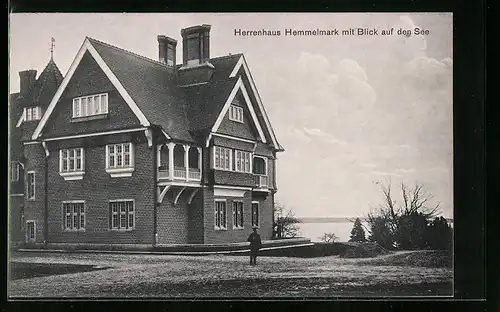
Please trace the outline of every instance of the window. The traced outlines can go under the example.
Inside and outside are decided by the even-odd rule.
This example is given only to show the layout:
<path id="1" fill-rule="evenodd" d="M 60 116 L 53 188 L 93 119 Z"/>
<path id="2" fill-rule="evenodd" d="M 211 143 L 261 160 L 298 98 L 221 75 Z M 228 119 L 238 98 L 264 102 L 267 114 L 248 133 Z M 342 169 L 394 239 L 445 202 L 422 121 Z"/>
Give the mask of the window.
<path id="1" fill-rule="evenodd" d="M 70 149 L 64 149 L 60 150 L 60 172 L 69 172 L 84 171 L 84 152 L 83 148 L 72 148 Z"/>
<path id="2" fill-rule="evenodd" d="M 20 208 L 20 228 L 21 230 L 24 229 L 24 222 L 25 218 L 24 211 L 24 206 L 21 205 Z"/>
<path id="3" fill-rule="evenodd" d="M 231 170 L 232 164 L 232 150 L 227 148 L 219 147 L 214 147 L 214 168 L 216 169 L 227 170 Z"/>
<path id="4" fill-rule="evenodd" d="M 83 117 L 90 116 L 99 115 L 108 113 L 108 97 L 107 93 L 103 94 L 93 95 L 83 97 L 73 98 L 73 118 Z"/>
<path id="5" fill-rule="evenodd" d="M 121 144 L 107 145 L 107 160 L 108 158 L 107 168 L 116 168 L 133 167 L 134 165 L 132 154 L 132 147 L 133 149 L 132 143 L 123 143 Z"/>
<path id="6" fill-rule="evenodd" d="M 226 229 L 227 227 L 227 216 L 226 205 L 226 201 L 219 200 L 218 202 L 216 199 L 215 206 L 215 229 Z"/>
<path id="7" fill-rule="evenodd" d="M 72 201 L 70 202 L 63 202 L 63 227 L 65 231 L 85 230 L 85 205 L 83 201 Z"/>
<path id="8" fill-rule="evenodd" d="M 110 226 L 111 230 L 130 230 L 134 229 L 135 221 L 134 215 L 135 213 L 134 204 L 134 200 L 115 200 L 109 202 Z"/>
<path id="9" fill-rule="evenodd" d="M 27 174 L 27 197 L 29 199 L 35 199 L 35 182 L 36 184 L 35 177 L 35 172 L 33 171 L 28 171 Z"/>
<path id="10" fill-rule="evenodd" d="M 41 108 L 38 106 L 34 106 L 36 107 L 30 107 L 24 108 L 25 119 L 26 121 L 39 120 L 41 117 Z"/>
<path id="11" fill-rule="evenodd" d="M 263 175 L 267 175 L 267 158 L 258 156 L 255 156 L 253 159 L 253 173 L 256 174 Z"/>
<path id="12" fill-rule="evenodd" d="M 18 162 L 17 161 L 13 161 L 12 163 L 11 161 L 11 181 L 19 181 L 19 174 L 20 170 L 19 168 L 20 166 Z"/>
<path id="13" fill-rule="evenodd" d="M 238 122 L 243 123 L 243 108 L 239 106 L 231 105 L 229 111 L 229 118 L 230 120 Z"/>
<path id="14" fill-rule="evenodd" d="M 26 233 L 26 237 L 27 241 L 35 241 L 36 239 L 36 222 L 31 220 L 26 222 L 27 229 Z"/>
<path id="15" fill-rule="evenodd" d="M 233 212 L 232 210 L 233 216 L 233 228 L 244 228 L 243 217 L 243 202 L 241 201 L 233 201 Z"/>
<path id="16" fill-rule="evenodd" d="M 240 172 L 252 173 L 251 172 L 251 161 L 252 157 L 250 152 L 245 152 L 236 150 L 235 153 L 235 171 Z"/>
<path id="17" fill-rule="evenodd" d="M 258 202 L 252 202 L 251 212 L 252 218 L 252 226 L 259 226 L 259 206 Z"/>

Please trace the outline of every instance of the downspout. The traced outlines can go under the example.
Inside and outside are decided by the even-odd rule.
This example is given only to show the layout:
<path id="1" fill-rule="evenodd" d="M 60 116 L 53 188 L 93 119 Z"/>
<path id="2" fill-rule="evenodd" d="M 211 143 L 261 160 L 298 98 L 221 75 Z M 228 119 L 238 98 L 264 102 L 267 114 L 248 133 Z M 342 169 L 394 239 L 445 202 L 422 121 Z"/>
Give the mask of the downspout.
<path id="1" fill-rule="evenodd" d="M 154 139 L 154 133 L 153 136 L 153 142 L 152 146 L 153 156 L 153 173 L 154 183 L 153 200 L 154 198 L 153 204 L 154 202 L 153 213 L 154 217 L 153 224 L 153 247 L 155 246 L 158 240 L 157 225 L 157 212 L 158 202 L 157 204 L 158 198 L 158 187 L 157 185 L 158 181 L 157 176 L 158 172 L 157 163 L 157 156 L 156 143 Z"/>
<path id="2" fill-rule="evenodd" d="M 48 162 L 49 152 L 45 142 L 41 142 L 45 152 L 44 173 L 44 248 L 47 248 L 48 238 Z"/>

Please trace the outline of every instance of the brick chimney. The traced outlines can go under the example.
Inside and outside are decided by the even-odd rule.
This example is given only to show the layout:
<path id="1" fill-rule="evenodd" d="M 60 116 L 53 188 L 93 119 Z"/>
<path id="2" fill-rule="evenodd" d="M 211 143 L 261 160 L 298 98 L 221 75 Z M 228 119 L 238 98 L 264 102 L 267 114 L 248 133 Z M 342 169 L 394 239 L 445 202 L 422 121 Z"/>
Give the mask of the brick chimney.
<path id="1" fill-rule="evenodd" d="M 37 71 L 35 70 L 25 70 L 19 72 L 20 80 L 20 95 L 23 96 L 27 95 L 34 84 L 36 80 Z"/>
<path id="2" fill-rule="evenodd" d="M 210 32 L 211 26 L 204 24 L 202 25 L 189 27 L 181 30 L 181 34 L 183 41 L 183 66 L 201 64 L 207 62 L 210 58 Z"/>
<path id="3" fill-rule="evenodd" d="M 157 38 L 159 46 L 159 62 L 161 62 L 170 66 L 175 66 L 176 64 L 176 49 L 177 41 L 169 37 L 162 35 L 158 35 Z"/>

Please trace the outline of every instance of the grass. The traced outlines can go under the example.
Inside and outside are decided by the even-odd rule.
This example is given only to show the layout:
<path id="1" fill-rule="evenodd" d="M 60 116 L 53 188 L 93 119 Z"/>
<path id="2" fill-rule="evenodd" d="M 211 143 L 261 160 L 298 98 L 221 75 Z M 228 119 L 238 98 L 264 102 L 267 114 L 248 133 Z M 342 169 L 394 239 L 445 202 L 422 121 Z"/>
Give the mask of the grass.
<path id="1" fill-rule="evenodd" d="M 350 259 L 331 256 L 316 258 L 258 257 L 258 266 L 249 266 L 247 257 L 215 255 L 197 257 L 165 255 L 84 254 L 28 253 L 13 253 L 11 261 L 17 263 L 90 265 L 109 268 L 104 270 L 45 276 L 12 280 L 8 282 L 8 293 L 10 297 L 157 297 L 165 298 L 172 297 L 298 297 L 384 296 L 452 295 L 452 271 L 449 267 L 408 266 L 401 263 L 402 252 L 375 258 Z"/>

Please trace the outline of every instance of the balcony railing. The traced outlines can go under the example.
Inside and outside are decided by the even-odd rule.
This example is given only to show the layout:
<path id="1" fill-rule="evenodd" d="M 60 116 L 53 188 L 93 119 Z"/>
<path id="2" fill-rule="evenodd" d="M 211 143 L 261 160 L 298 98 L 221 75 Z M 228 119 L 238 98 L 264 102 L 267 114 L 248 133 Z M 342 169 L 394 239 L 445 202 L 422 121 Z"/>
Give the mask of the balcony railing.
<path id="1" fill-rule="evenodd" d="M 254 175 L 254 182 L 256 187 L 259 188 L 268 188 L 268 176 L 264 175 Z"/>
<path id="2" fill-rule="evenodd" d="M 158 179 L 174 180 L 195 181 L 200 181 L 201 179 L 201 174 L 200 169 L 194 168 L 189 168 L 189 172 L 188 176 L 185 167 L 179 167 L 175 166 L 173 172 L 173 178 L 170 174 L 169 168 L 166 166 L 162 166 L 158 167 Z"/>
<path id="3" fill-rule="evenodd" d="M 174 167 L 174 179 L 181 179 L 185 180 L 186 178 L 186 169 L 183 167 Z"/>
<path id="4" fill-rule="evenodd" d="M 189 168 L 189 180 L 201 180 L 201 173 L 199 169 L 191 168 Z"/>

